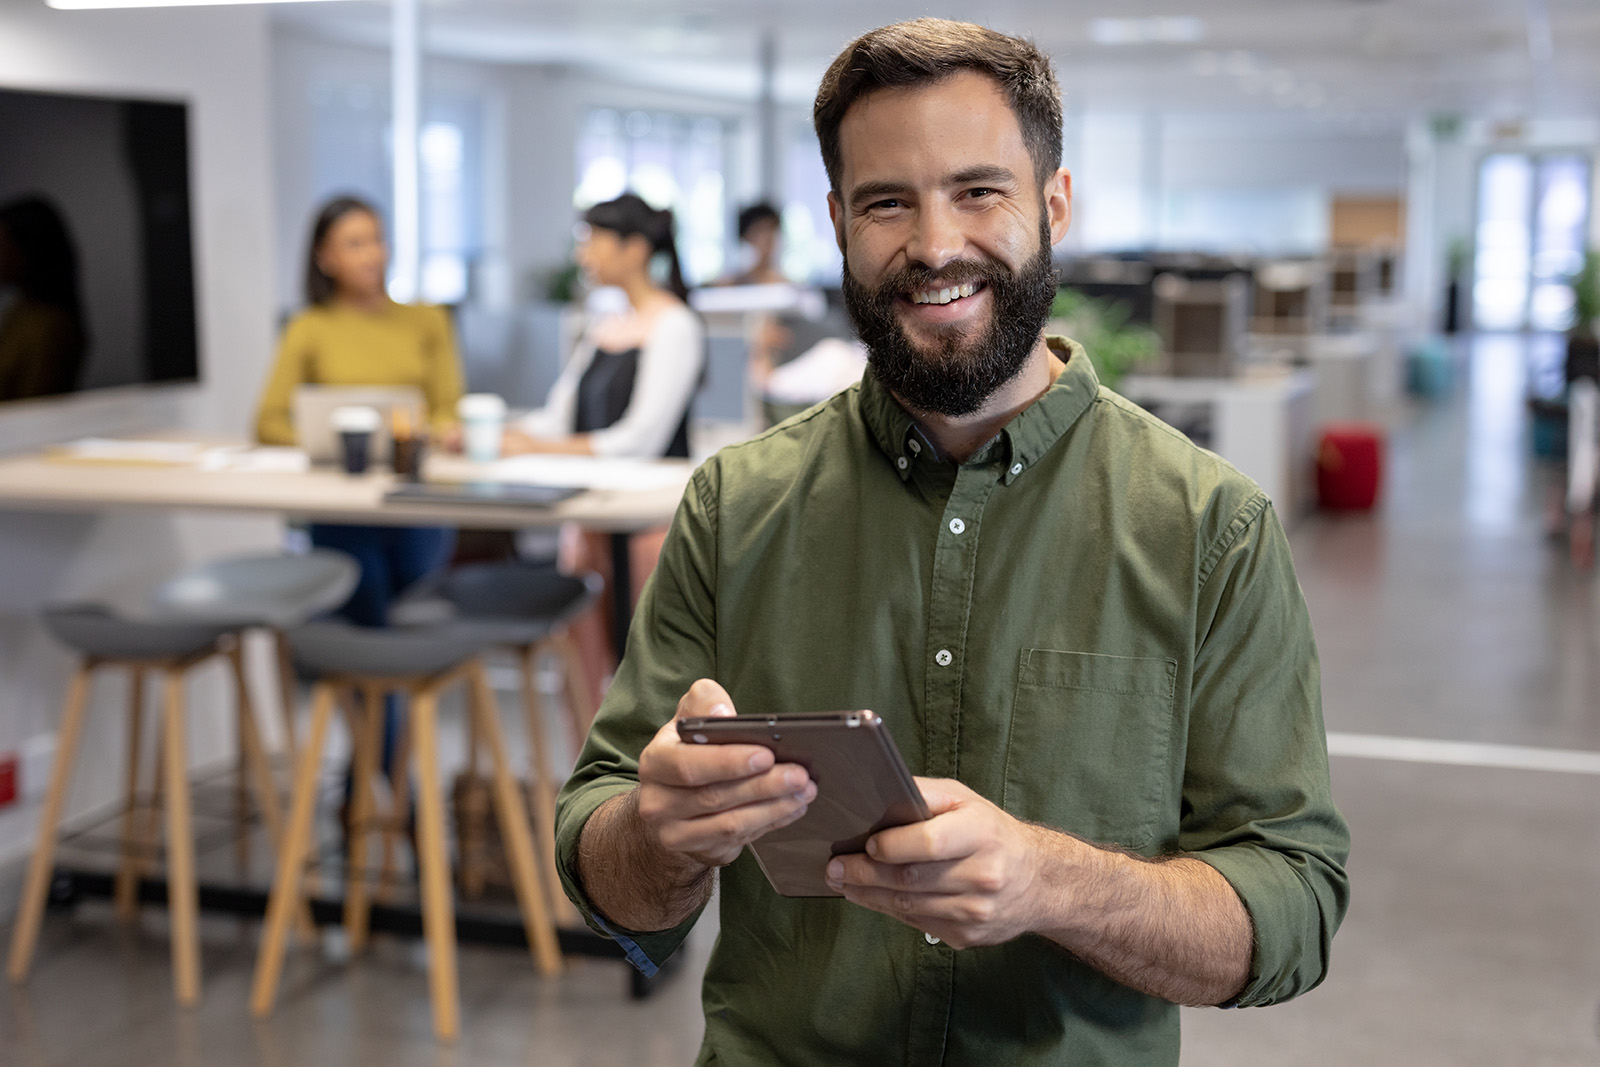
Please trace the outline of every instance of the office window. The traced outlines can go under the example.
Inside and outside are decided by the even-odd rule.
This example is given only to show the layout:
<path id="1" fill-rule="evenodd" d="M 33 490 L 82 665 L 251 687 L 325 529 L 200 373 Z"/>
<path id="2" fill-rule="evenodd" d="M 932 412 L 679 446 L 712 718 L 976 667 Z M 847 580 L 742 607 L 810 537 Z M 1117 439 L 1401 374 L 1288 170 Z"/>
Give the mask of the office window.
<path id="1" fill-rule="evenodd" d="M 578 183 L 574 193 L 574 206 L 580 211 L 631 190 L 658 209 L 671 208 L 676 218 L 679 253 L 685 278 L 691 285 L 709 282 L 724 272 L 729 240 L 725 175 L 728 155 L 729 125 L 719 118 L 596 108 L 581 125 L 576 148 Z"/>
<path id="2" fill-rule="evenodd" d="M 470 297 L 472 269 L 483 253 L 482 215 L 483 211 L 483 123 L 480 103 L 472 97 L 433 93 L 424 104 L 424 121 L 419 137 L 422 265 L 420 300 L 435 303 L 459 303 Z M 319 86 L 313 97 L 313 198 L 316 205 L 338 194 L 353 193 L 371 201 L 388 220 L 393 215 L 392 140 L 387 93 L 365 84 Z"/>
<path id="3" fill-rule="evenodd" d="M 792 127 L 784 143 L 781 269 L 786 276 L 799 283 L 833 287 L 840 283 L 843 261 L 837 245 L 827 206 L 829 184 L 814 131 L 807 121 Z"/>
<path id="4" fill-rule="evenodd" d="M 1521 153 L 1497 153 L 1484 158 L 1479 169 L 1473 314 L 1475 326 L 1485 329 L 1519 329 L 1560 330 L 1569 327 L 1574 309 L 1568 278 L 1581 268 L 1588 227 L 1590 166 L 1588 158 L 1576 155 L 1533 156 Z"/>

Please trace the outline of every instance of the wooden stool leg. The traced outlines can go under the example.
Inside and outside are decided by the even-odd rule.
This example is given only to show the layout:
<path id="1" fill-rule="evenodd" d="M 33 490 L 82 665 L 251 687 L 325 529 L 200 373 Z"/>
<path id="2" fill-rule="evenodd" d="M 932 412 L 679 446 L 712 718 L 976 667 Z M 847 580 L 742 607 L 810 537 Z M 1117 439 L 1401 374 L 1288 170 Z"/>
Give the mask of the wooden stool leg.
<path id="1" fill-rule="evenodd" d="M 15 982 L 25 978 L 29 969 L 47 897 L 60 818 L 80 737 L 89 689 L 92 664 L 86 662 L 81 665 L 69 684 L 51 779 L 10 947 L 9 976 Z"/>
<path id="2" fill-rule="evenodd" d="M 439 774 L 437 744 L 437 691 L 430 685 L 415 693 L 410 708 L 412 747 L 418 770 L 417 815 L 424 931 L 429 951 L 429 979 L 435 1035 L 442 1040 L 454 1040 L 459 1030 L 459 994 L 456 971 L 456 951 L 453 910 Z"/>
<path id="3" fill-rule="evenodd" d="M 562 963 L 545 896 L 541 893 L 533 853 L 532 839 L 523 806 L 524 801 L 511 774 L 499 725 L 497 705 L 482 664 L 480 660 L 471 667 L 472 693 L 468 701 L 472 716 L 478 723 L 478 735 L 486 742 L 491 758 L 492 783 L 503 844 L 507 851 L 514 885 L 534 962 L 542 974 L 560 973 Z"/>
<path id="4" fill-rule="evenodd" d="M 293 766 L 296 753 L 295 720 L 297 685 L 291 650 L 285 632 L 278 630 L 272 631 L 280 692 L 280 709 L 284 739 L 284 750 L 289 759 L 289 765 Z"/>
<path id="5" fill-rule="evenodd" d="M 328 683 L 318 683 L 313 690 L 310 732 L 297 760 L 289 820 L 278 855 L 274 886 L 271 894 L 254 976 L 251 1003 L 252 1012 L 258 1017 L 266 1017 L 273 1008 L 279 984 L 290 925 L 298 901 L 303 865 L 311 842 L 316 782 L 328 725 L 334 710 L 334 694 Z"/>
<path id="6" fill-rule="evenodd" d="M 596 713 L 597 703 L 590 688 L 582 657 L 570 631 L 564 631 L 552 639 L 562 655 L 566 702 L 574 750 L 581 749 Z"/>
<path id="7" fill-rule="evenodd" d="M 538 645 L 521 649 L 519 656 L 526 725 L 529 741 L 532 779 L 531 790 L 535 837 L 544 885 L 552 920 L 570 921 L 576 915 L 562 889 L 555 861 L 555 790 L 553 784 L 557 779 L 551 767 L 543 704 L 536 686 L 535 667 Z"/>
<path id="8" fill-rule="evenodd" d="M 388 781 L 392 819 L 382 838 L 382 858 L 377 893 L 378 900 L 386 901 L 391 897 L 396 871 L 396 858 L 399 848 L 399 840 L 406 835 L 412 800 L 410 793 L 410 732 L 405 726 L 405 718 L 409 710 L 402 705 L 398 709 L 397 732 L 392 740 L 393 749 Z"/>
<path id="9" fill-rule="evenodd" d="M 367 839 L 373 817 L 373 796 L 375 773 L 382 745 L 383 721 L 382 690 L 376 686 L 367 686 L 365 690 L 362 710 L 354 715 L 352 777 L 352 788 L 348 819 L 348 850 L 345 889 L 344 925 L 350 948 L 354 953 L 362 950 L 367 942 L 370 911 L 367 874 Z"/>
<path id="10" fill-rule="evenodd" d="M 277 784 L 267 757 L 245 675 L 241 648 L 236 644 L 230 651 L 228 657 L 238 696 L 240 712 L 240 740 L 242 755 L 257 795 L 257 804 L 262 814 L 274 852 L 281 845 L 282 825 L 282 813 Z"/>
<path id="11" fill-rule="evenodd" d="M 137 893 L 140 863 L 136 857 L 138 830 L 136 816 L 142 759 L 145 676 L 143 668 L 135 667 L 130 670 L 130 715 L 128 728 L 125 800 L 121 830 L 121 854 L 114 887 L 115 911 L 119 919 L 126 921 L 136 917 L 138 909 Z"/>
<path id="12" fill-rule="evenodd" d="M 190 812 L 183 696 L 184 677 L 181 671 L 170 669 L 166 673 L 164 689 L 165 767 L 167 802 L 167 837 L 168 903 L 176 1000 L 183 1006 L 193 1005 L 199 998 L 198 906 L 194 867 L 194 843 Z"/>

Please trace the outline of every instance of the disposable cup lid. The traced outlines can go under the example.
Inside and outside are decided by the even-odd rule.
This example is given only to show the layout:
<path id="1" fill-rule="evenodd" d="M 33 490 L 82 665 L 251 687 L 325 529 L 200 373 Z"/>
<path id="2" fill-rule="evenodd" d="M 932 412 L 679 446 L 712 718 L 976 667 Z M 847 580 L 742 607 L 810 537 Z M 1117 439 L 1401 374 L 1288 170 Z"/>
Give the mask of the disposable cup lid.
<path id="1" fill-rule="evenodd" d="M 331 412 L 332 425 L 341 432 L 372 432 L 377 430 L 381 423 L 380 413 L 374 408 L 366 406 L 339 406 Z"/>
<path id="2" fill-rule="evenodd" d="M 486 393 L 464 395 L 458 402 L 457 409 L 458 416 L 463 419 L 494 419 L 503 418 L 506 408 L 504 400 L 498 395 Z"/>

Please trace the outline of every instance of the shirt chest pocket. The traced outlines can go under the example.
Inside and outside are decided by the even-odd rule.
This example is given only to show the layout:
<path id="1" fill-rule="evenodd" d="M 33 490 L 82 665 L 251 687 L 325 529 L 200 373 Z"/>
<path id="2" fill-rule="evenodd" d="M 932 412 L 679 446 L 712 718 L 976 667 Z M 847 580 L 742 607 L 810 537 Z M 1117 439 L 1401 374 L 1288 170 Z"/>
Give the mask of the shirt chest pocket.
<path id="1" fill-rule="evenodd" d="M 1079 835 L 1093 842 L 1141 850 L 1152 843 L 1177 799 L 1172 797 L 1170 751 L 1177 662 L 1159 657 L 1128 657 L 1030 648 L 1022 652 L 1009 731 L 1002 804 L 1014 816 Z"/>

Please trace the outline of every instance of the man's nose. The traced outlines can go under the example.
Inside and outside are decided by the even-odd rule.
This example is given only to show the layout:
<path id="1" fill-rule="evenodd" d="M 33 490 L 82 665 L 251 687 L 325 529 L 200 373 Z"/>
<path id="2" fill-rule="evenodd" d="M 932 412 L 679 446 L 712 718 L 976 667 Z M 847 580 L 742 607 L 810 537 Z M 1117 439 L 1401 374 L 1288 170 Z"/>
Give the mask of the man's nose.
<path id="1" fill-rule="evenodd" d="M 965 248 L 965 237 L 955 213 L 948 205 L 935 203 L 923 207 L 917 214 L 915 228 L 906 247 L 907 258 L 935 271 L 961 256 Z"/>

